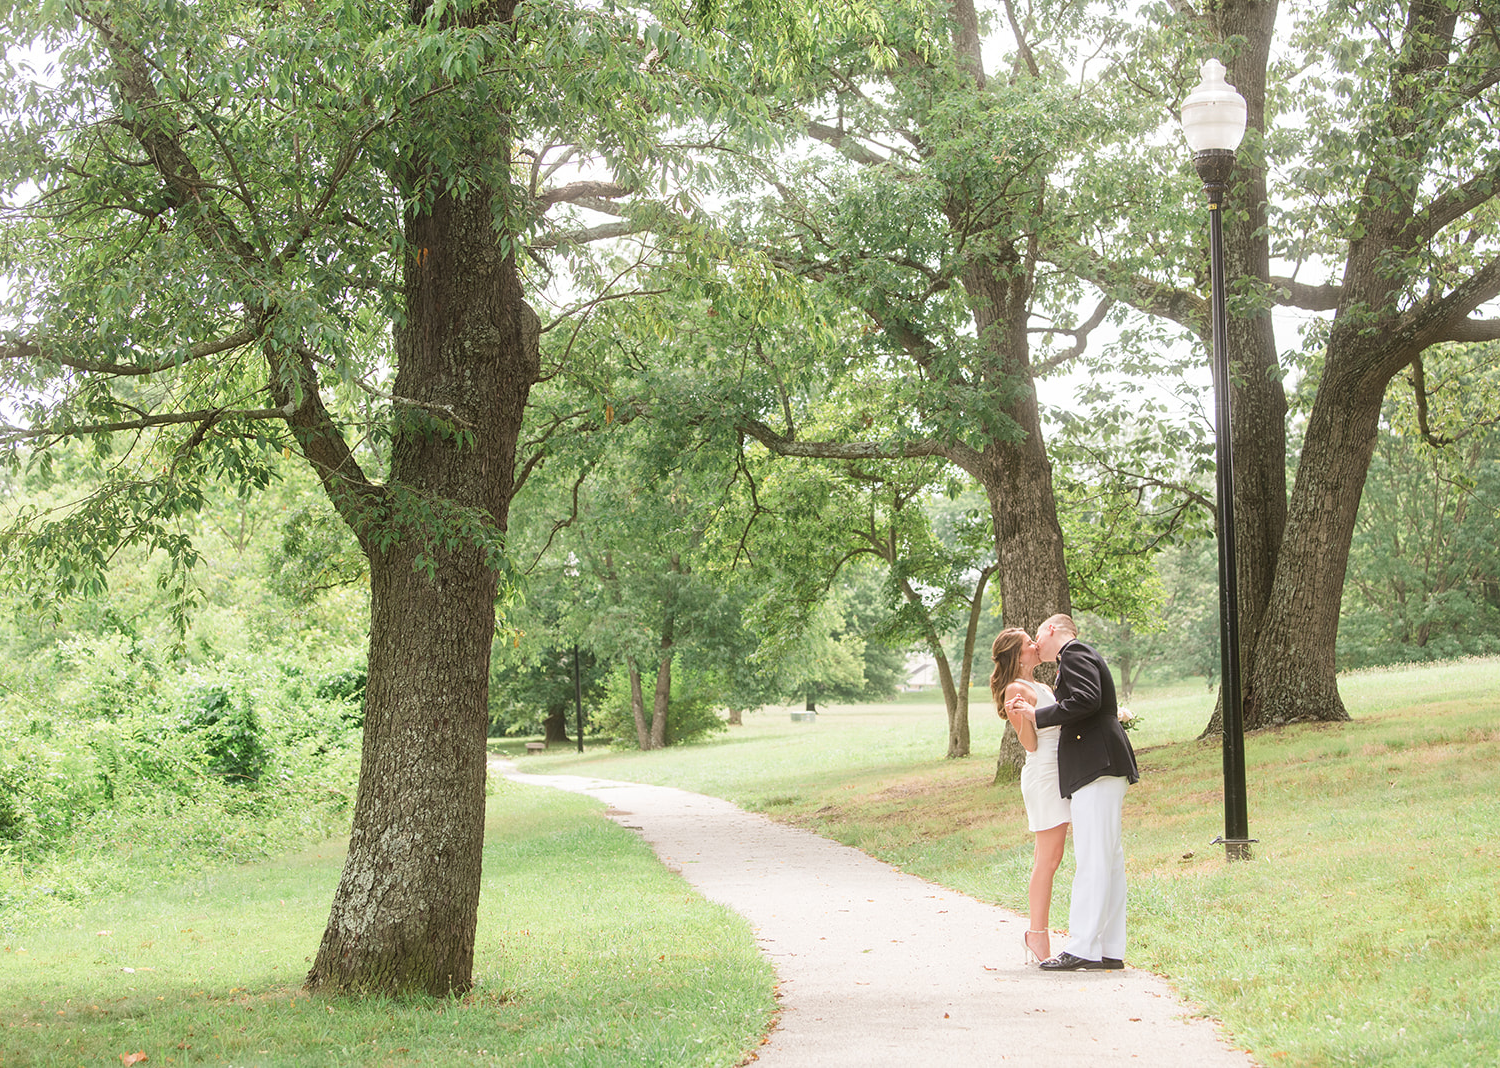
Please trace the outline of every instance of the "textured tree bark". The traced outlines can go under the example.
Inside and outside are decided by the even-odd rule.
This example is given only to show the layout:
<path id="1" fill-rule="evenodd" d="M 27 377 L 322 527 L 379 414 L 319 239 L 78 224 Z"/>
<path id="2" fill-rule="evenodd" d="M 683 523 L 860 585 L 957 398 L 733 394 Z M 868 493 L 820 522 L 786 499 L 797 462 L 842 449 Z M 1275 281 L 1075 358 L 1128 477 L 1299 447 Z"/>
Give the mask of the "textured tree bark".
<path id="1" fill-rule="evenodd" d="M 1050 460 L 1047 456 L 1031 374 L 1027 333 L 1033 273 L 1029 267 L 978 261 L 964 275 L 980 338 L 985 338 L 993 355 L 985 376 L 991 396 L 1008 399 L 998 412 L 1022 432 L 1019 440 L 997 431 L 1002 419 L 987 420 L 997 428 L 979 455 L 964 466 L 982 485 L 991 509 L 1004 623 L 1033 632 L 1049 615 L 1072 611 L 1063 538 L 1057 512 Z M 1026 756 L 1013 730 L 1006 728 L 996 766 L 1020 767 Z"/>
<path id="2" fill-rule="evenodd" d="M 484 820 L 488 679 L 497 577 L 481 548 L 465 537 L 445 538 L 435 528 L 459 509 L 485 517 L 503 534 L 513 487 L 515 451 L 529 389 L 539 373 L 537 317 L 525 303 L 513 256 L 499 250 L 490 193 L 481 190 L 464 199 L 440 195 L 428 213 L 408 217 L 404 292 L 405 322 L 394 332 L 398 365 L 394 394 L 410 402 L 398 413 L 384 511 L 356 529 L 371 563 L 371 628 L 363 746 L 349 851 L 320 948 L 305 984 L 323 991 L 445 994 L 471 987 Z M 487 152 L 505 140 L 476 132 Z"/>
<path id="3" fill-rule="evenodd" d="M 663 639 L 663 654 L 659 661 L 653 704 L 653 711 L 650 736 L 650 749 L 660 749 L 666 746 L 666 730 L 670 699 L 671 675 L 673 657 L 670 634 Z"/>
<path id="4" fill-rule="evenodd" d="M 1255 310 L 1248 315 L 1230 314 L 1227 329 L 1233 383 L 1231 392 L 1239 646 L 1242 686 L 1252 677 L 1257 634 L 1268 603 L 1287 516 L 1286 455 L 1286 400 L 1269 302 L 1263 295 L 1269 285 L 1270 265 L 1265 164 L 1260 147 L 1252 141 L 1240 153 L 1224 215 L 1225 275 L 1233 281 L 1230 296 L 1247 295 Z M 1275 0 L 1228 0 L 1207 10 L 1221 40 L 1239 39 L 1245 43 L 1230 59 L 1228 79 L 1247 101 L 1247 129 L 1264 131 L 1266 74 L 1278 4 Z M 1222 734 L 1222 694 L 1203 735 Z"/>
<path id="5" fill-rule="evenodd" d="M 483 829 L 487 676 L 495 583 L 493 573 L 476 558 L 444 560 L 435 582 L 411 566 L 416 549 L 405 546 L 372 559 L 371 640 L 362 759 L 349 851 L 319 952 L 306 981 L 310 990 L 444 994 L 471 986 Z"/>
<path id="6" fill-rule="evenodd" d="M 1250 730 L 1296 721 L 1345 720 L 1349 718 L 1338 693 L 1334 652 L 1343 588 L 1355 521 L 1376 438 L 1386 380 L 1343 381 L 1337 376 L 1321 384 L 1310 415 L 1290 510 L 1280 569 L 1258 637 L 1258 652 L 1245 703 L 1245 727 Z"/>
<path id="7" fill-rule="evenodd" d="M 543 741 L 549 745 L 553 743 L 566 743 L 570 741 L 567 735 L 567 727 L 569 715 L 569 710 L 565 708 L 560 708 L 549 712 L 542 722 L 543 728 Z"/>
<path id="8" fill-rule="evenodd" d="M 652 749 L 650 728 L 645 717 L 643 689 L 640 671 L 634 657 L 627 657 L 626 661 L 631 693 L 631 707 L 637 735 L 638 746 L 642 750 Z"/>
<path id="9" fill-rule="evenodd" d="M 1338 692 L 1335 669 L 1337 626 L 1356 513 L 1374 449 L 1382 400 L 1391 378 L 1433 344 L 1474 335 L 1469 315 L 1500 291 L 1500 261 L 1491 259 L 1466 276 L 1457 275 L 1440 286 L 1420 280 L 1429 233 L 1415 223 L 1419 183 L 1411 181 L 1448 131 L 1425 109 L 1434 85 L 1449 77 L 1481 83 L 1491 75 L 1471 68 L 1449 68 L 1450 58 L 1463 45 L 1454 38 L 1457 8 L 1421 1 L 1407 6 L 1407 24 L 1381 116 L 1372 120 L 1372 129 L 1384 143 L 1374 154 L 1358 203 L 1321 378 L 1308 421 L 1271 594 L 1259 631 L 1245 707 L 1247 729 L 1303 720 L 1347 720 Z M 1493 201 L 1493 182 L 1485 183 L 1454 202 L 1454 220 Z M 1399 297 L 1422 289 L 1406 307 Z"/>
<path id="10" fill-rule="evenodd" d="M 1005 626 L 1020 626 L 1034 635 L 1041 622 L 1053 614 L 1072 611 L 1061 530 L 1057 518 L 1050 463 L 1046 458 L 1038 425 L 1021 446 L 1003 450 L 992 447 L 986 450 L 988 463 L 979 477 L 990 503 L 997 545 L 997 558 Z M 1025 762 L 1025 750 L 1007 723 L 998 757 L 997 778 L 1002 764 L 1018 769 Z M 1032 419 L 1037 415 L 1034 394 L 1029 404 Z"/>

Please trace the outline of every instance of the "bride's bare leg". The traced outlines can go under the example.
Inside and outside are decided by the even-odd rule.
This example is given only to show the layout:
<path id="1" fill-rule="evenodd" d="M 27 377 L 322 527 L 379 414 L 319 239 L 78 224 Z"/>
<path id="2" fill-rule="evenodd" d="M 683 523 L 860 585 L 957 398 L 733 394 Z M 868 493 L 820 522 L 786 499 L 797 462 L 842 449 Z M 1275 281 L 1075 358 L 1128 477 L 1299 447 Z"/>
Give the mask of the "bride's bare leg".
<path id="1" fill-rule="evenodd" d="M 1063 856 L 1068 825 L 1065 823 L 1037 832 L 1034 847 L 1034 860 L 1029 885 L 1029 930 L 1026 936 L 1027 947 L 1041 959 L 1050 957 L 1050 930 L 1049 926 L 1050 908 L 1055 874 Z"/>

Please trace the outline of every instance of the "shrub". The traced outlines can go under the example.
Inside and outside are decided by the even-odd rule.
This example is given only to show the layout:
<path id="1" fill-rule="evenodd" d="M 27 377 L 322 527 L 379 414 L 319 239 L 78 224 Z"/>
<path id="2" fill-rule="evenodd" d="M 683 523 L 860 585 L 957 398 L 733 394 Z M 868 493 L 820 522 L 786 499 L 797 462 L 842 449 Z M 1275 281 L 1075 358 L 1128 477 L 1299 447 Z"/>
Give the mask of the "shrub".
<path id="1" fill-rule="evenodd" d="M 202 732 L 210 771 L 229 781 L 249 785 L 258 782 L 270 758 L 261 737 L 261 729 L 255 713 L 253 699 L 247 695 L 233 693 L 221 686 L 213 686 L 204 691 L 184 729 Z"/>

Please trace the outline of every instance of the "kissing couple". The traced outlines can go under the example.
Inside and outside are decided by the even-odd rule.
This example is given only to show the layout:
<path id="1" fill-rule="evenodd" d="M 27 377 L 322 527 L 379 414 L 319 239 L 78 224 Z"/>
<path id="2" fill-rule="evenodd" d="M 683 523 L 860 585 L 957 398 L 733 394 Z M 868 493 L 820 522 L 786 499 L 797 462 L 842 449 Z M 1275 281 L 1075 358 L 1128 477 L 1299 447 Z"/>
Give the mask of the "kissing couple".
<path id="1" fill-rule="evenodd" d="M 1120 721 L 1114 681 L 1106 661 L 1095 649 L 1078 640 L 1078 629 L 1070 615 L 1058 614 L 1043 621 L 1034 640 L 1019 628 L 1007 628 L 996 637 L 991 653 L 996 664 L 989 680 L 998 712 L 1012 724 L 1028 756 L 1020 780 L 1030 829 L 1037 835 L 1029 891 L 1030 928 L 1025 935 L 1027 952 L 1048 972 L 1123 968 L 1126 944 L 1126 888 L 1121 814 L 1127 787 L 1140 779 L 1133 750 Z M 1048 922 L 1052 886 L 1070 822 L 1074 833 L 1075 872 L 1069 914 L 1069 936 L 1065 949 L 1052 957 Z M 1057 661 L 1055 691 L 1031 678 L 1037 665 Z"/>

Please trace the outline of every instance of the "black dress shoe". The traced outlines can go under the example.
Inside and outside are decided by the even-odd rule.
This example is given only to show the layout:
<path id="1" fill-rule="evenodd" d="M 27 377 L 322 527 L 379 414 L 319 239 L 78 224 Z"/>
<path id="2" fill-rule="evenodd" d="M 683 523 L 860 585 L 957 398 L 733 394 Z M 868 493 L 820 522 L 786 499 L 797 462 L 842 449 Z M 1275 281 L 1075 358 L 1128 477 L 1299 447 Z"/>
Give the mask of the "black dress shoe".
<path id="1" fill-rule="evenodd" d="M 1059 971 L 1086 970 L 1119 970 L 1124 968 L 1123 959 L 1106 957 L 1096 961 L 1078 957 L 1065 951 L 1056 956 L 1040 963 L 1041 969 Z"/>
<path id="2" fill-rule="evenodd" d="M 1090 960 L 1076 956 L 1068 952 L 1063 952 L 1039 964 L 1042 970 L 1060 971 L 1089 970 L 1101 969 L 1107 966 L 1102 961 Z"/>

